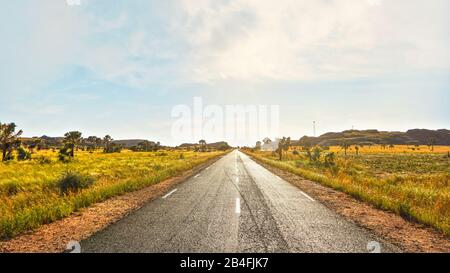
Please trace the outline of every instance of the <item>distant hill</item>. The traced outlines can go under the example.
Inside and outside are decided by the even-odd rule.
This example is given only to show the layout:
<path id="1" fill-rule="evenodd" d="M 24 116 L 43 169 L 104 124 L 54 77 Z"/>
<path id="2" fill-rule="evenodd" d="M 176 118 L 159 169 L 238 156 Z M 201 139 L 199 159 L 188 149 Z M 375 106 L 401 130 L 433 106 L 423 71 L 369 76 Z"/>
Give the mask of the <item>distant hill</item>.
<path id="1" fill-rule="evenodd" d="M 41 137 L 21 137 L 20 139 L 25 143 L 31 142 L 35 139 L 40 138 L 45 142 L 47 146 L 54 147 L 58 147 L 63 145 L 63 137 L 50 137 L 45 135 Z M 131 148 L 137 146 L 138 144 L 149 140 L 139 139 L 124 139 L 122 140 L 114 140 L 111 142 L 126 148 Z M 227 149 L 231 148 L 227 142 L 221 141 L 222 142 L 207 143 L 207 147 L 210 149 Z M 199 143 L 184 143 L 177 147 L 184 148 L 190 148 L 199 146 Z M 150 144 L 155 144 L 158 142 L 149 141 Z M 167 146 L 158 146 L 164 148 Z"/>
<path id="2" fill-rule="evenodd" d="M 117 140 L 111 141 L 114 143 L 123 146 L 125 148 L 129 148 L 135 146 L 139 145 L 138 144 L 143 142 L 147 140 L 141 139 L 126 139 L 124 140 Z M 157 142 L 150 141 L 151 144 L 155 144 Z"/>
<path id="3" fill-rule="evenodd" d="M 373 130 L 349 130 L 341 132 L 332 132 L 324 134 L 318 137 L 312 137 L 304 136 L 298 141 L 293 142 L 294 145 L 304 142 L 309 142 L 314 145 L 330 146 L 343 144 L 341 143 L 345 141 L 350 144 L 368 145 L 373 144 L 416 145 L 450 145 L 450 130 L 442 129 L 438 130 L 415 129 L 404 132 L 392 132 Z"/>
<path id="4" fill-rule="evenodd" d="M 227 142 L 221 141 L 222 142 L 208 143 L 207 142 L 206 146 L 211 149 L 221 149 L 225 150 L 231 148 Z M 200 145 L 197 143 L 184 143 L 180 145 L 177 147 L 182 148 L 190 148 L 195 147 Z"/>

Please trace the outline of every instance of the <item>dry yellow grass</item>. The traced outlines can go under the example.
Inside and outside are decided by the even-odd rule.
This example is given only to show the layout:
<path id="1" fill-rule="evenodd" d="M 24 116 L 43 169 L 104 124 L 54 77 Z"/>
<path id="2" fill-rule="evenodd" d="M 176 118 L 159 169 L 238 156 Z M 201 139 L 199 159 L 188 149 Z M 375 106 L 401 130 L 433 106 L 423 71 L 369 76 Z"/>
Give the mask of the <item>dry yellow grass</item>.
<path id="1" fill-rule="evenodd" d="M 33 229 L 42 224 L 48 223 L 69 215 L 73 212 L 97 202 L 156 183 L 190 169 L 195 166 L 220 155 L 225 152 L 181 152 L 177 151 L 139 152 L 123 151 L 122 153 L 106 154 L 99 152 L 92 153 L 86 152 L 77 152 L 74 162 L 64 163 L 57 161 L 57 153 L 50 151 L 41 151 L 34 155 L 31 161 L 0 163 L 0 238 L 9 238 L 29 229 Z M 56 183 L 67 170 L 93 179 L 95 183 L 90 187 L 79 192 L 75 192 L 65 195 L 61 195 Z"/>
<path id="2" fill-rule="evenodd" d="M 293 148 L 288 152 L 284 154 L 283 161 L 279 161 L 277 154 L 269 152 L 247 152 L 251 155 L 270 165 L 283 169 L 349 194 L 359 199 L 372 204 L 379 208 L 392 211 L 404 217 L 433 227 L 441 231 L 448 236 L 450 235 L 450 161 L 448 154 L 450 147 L 444 146 L 434 147 L 433 151 L 427 146 L 416 147 L 403 145 L 399 145 L 385 149 L 380 146 L 361 147 L 357 156 L 354 148 L 347 151 L 347 157 L 341 147 L 332 147 L 328 150 L 323 151 L 319 161 L 313 163 L 299 147 Z M 324 154 L 335 152 L 334 164 L 324 164 Z M 293 152 L 294 148 L 299 152 Z"/>

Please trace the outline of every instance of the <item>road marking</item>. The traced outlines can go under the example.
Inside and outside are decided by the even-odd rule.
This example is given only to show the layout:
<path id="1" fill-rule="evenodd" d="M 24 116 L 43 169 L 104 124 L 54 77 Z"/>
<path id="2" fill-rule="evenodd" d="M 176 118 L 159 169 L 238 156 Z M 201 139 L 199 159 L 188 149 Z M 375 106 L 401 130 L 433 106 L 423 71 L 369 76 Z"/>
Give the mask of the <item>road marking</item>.
<path id="1" fill-rule="evenodd" d="M 211 167 L 207 167 L 206 170 L 207 170 Z"/>
<path id="2" fill-rule="evenodd" d="M 178 190 L 176 189 L 173 190 L 162 197 L 164 199 L 165 199 Z"/>
<path id="3" fill-rule="evenodd" d="M 193 177 L 196 178 L 200 176 L 200 174 L 197 174 L 197 175 Z"/>
<path id="4" fill-rule="evenodd" d="M 311 201 L 314 201 L 312 202 L 316 201 L 308 195 L 302 191 L 299 192 Z"/>
<path id="5" fill-rule="evenodd" d="M 239 183 L 239 177 L 236 177 L 235 181 L 236 179 L 236 183 Z"/>
<path id="6" fill-rule="evenodd" d="M 241 213 L 240 202 L 240 198 L 236 198 L 236 208 L 235 210 L 236 214 L 240 214 Z"/>

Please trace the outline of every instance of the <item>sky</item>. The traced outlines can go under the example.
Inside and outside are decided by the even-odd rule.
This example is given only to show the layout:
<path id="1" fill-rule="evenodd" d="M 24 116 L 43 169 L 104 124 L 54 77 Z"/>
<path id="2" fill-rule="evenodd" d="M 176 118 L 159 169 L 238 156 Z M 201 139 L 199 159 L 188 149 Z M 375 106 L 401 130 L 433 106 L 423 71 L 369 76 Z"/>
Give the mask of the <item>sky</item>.
<path id="1" fill-rule="evenodd" d="M 66 131 L 79 130 L 84 136 L 109 134 L 115 139 L 137 138 L 156 140 L 168 146 L 198 140 L 196 135 L 180 137 L 172 131 L 177 118 L 173 116 L 173 109 L 182 104 L 192 109 L 195 98 L 201 98 L 204 105 L 214 105 L 224 110 L 226 105 L 279 105 L 279 127 L 274 136 L 288 135 L 295 139 L 313 134 L 312 122 L 316 121 L 317 134 L 354 128 L 404 131 L 413 128 L 450 129 L 450 16 L 450 2 L 446 0 L 234 0 L 83 0 L 77 5 L 77 0 L 20 0 L 3 2 L 0 11 L 0 122 L 15 122 L 26 136 L 62 136 Z M 227 140 L 234 145 L 247 145 L 255 142 L 261 136 L 249 135 L 244 138 Z M 221 139 L 206 131 L 200 136 L 210 142 Z"/>

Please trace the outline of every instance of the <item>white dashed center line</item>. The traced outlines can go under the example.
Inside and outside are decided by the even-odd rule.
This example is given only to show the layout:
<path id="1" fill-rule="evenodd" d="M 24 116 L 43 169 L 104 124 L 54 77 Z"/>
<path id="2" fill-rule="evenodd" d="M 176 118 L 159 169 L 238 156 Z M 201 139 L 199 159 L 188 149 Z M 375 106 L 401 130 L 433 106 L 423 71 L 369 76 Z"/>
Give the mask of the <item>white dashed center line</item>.
<path id="1" fill-rule="evenodd" d="M 173 190 L 162 197 L 164 199 L 165 199 L 178 190 L 176 189 Z"/>
<path id="2" fill-rule="evenodd" d="M 196 178 L 200 176 L 200 174 L 197 174 L 197 175 L 193 177 Z"/>
<path id="3" fill-rule="evenodd" d="M 240 198 L 236 198 L 236 208 L 235 210 L 236 214 L 240 214 L 241 213 L 240 202 Z"/>

